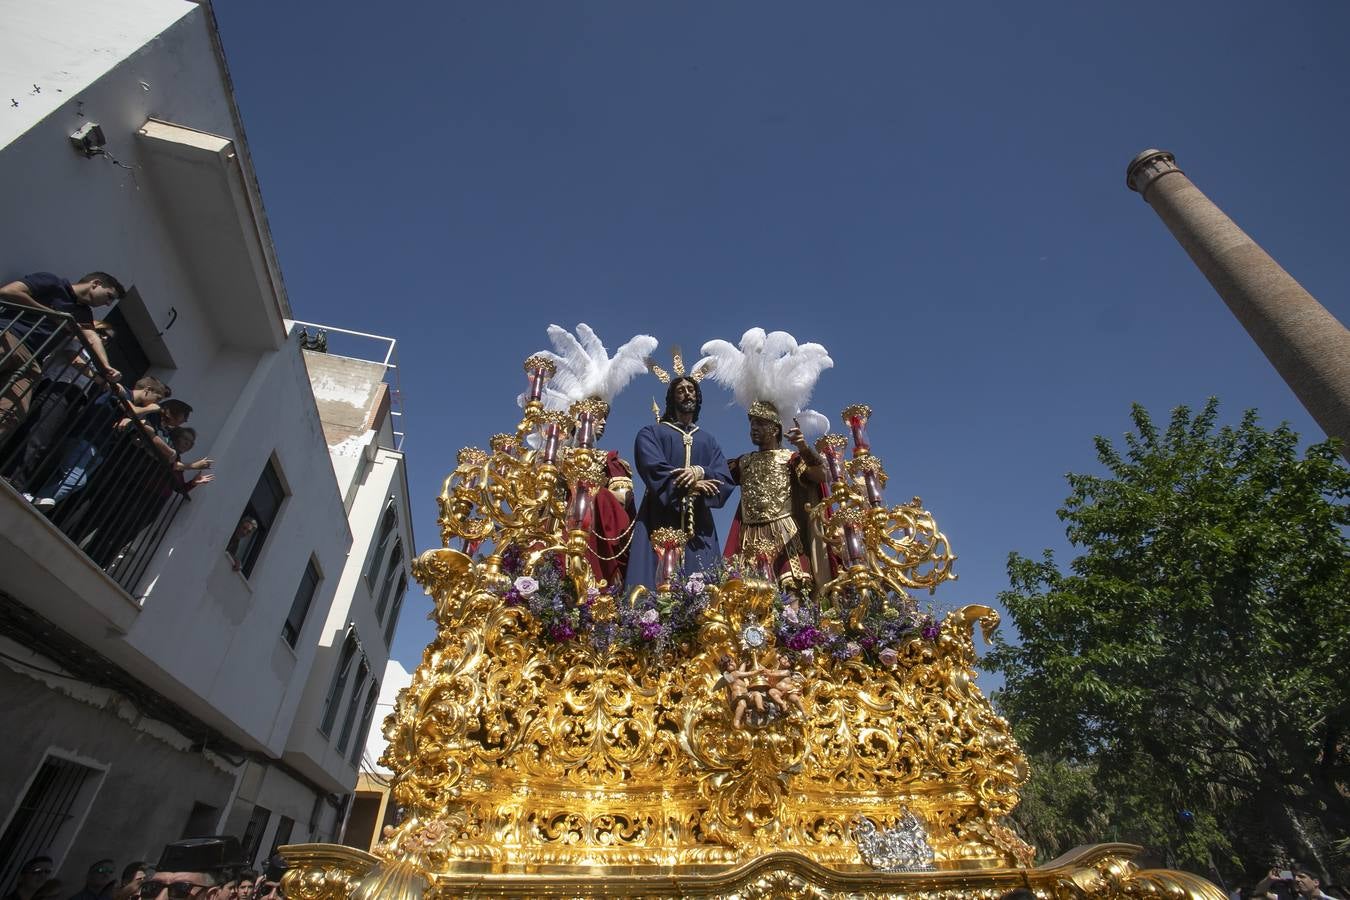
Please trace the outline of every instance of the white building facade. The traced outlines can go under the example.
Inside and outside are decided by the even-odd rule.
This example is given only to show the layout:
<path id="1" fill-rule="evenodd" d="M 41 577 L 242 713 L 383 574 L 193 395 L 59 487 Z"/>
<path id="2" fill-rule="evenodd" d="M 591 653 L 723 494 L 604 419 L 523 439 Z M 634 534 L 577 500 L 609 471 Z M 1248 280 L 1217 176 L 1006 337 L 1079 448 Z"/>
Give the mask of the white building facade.
<path id="1" fill-rule="evenodd" d="M 0 701 L 6 736 L 0 747 L 0 893 L 12 888 L 13 868 L 31 855 L 50 855 L 66 885 L 79 884 L 90 861 L 155 859 L 165 842 L 196 834 L 234 833 L 258 861 L 278 844 L 331 839 L 340 833 L 379 688 L 408 580 L 413 545 L 391 346 L 359 359 L 305 349 L 290 310 L 210 7 L 184 0 L 55 0 L 45 3 L 0 0 L 9 48 L 0 58 L 0 194 L 13 214 L 0 218 L 0 284 L 43 270 L 74 280 L 87 271 L 111 271 L 129 291 L 105 318 L 117 325 L 109 353 L 127 376 L 154 375 L 191 405 L 197 445 L 183 459 L 213 458 L 215 480 L 171 501 L 115 558 L 90 551 L 100 541 L 36 507 L 0 480 Z M 105 146 L 80 153 L 70 136 L 100 134 Z M 0 463 L 22 449 L 8 434 Z M 259 526 L 241 539 L 239 525 L 247 517 Z"/>

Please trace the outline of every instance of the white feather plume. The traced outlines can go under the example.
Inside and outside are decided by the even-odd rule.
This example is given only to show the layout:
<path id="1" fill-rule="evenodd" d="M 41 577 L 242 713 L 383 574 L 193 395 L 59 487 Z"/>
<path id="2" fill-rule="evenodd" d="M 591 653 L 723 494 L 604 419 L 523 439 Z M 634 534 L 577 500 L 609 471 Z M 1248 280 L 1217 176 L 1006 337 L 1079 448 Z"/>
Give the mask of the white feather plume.
<path id="1" fill-rule="evenodd" d="M 813 343 L 799 344 L 790 333 L 779 331 L 768 333 L 757 327 L 745 332 L 738 347 L 725 340 L 708 341 L 702 348 L 703 357 L 699 365 L 711 360 L 714 364 L 710 377 L 732 391 L 735 402 L 747 409 L 758 400 L 768 401 L 776 407 L 785 424 L 794 417 L 798 419 L 804 432 L 818 434 L 829 430 L 829 421 L 824 415 L 806 408 L 820 374 L 834 365 L 823 345 Z"/>
<path id="2" fill-rule="evenodd" d="M 546 385 L 542 399 L 546 410 L 565 410 L 576 401 L 596 397 L 608 403 L 636 376 L 646 371 L 645 359 L 659 346 L 657 339 L 648 335 L 637 335 L 618 348 L 613 357 L 609 355 L 602 341 L 586 323 L 579 323 L 575 335 L 558 325 L 550 325 L 547 331 L 554 350 L 537 353 L 555 363 L 556 371 Z M 523 394 L 518 401 L 523 405 Z"/>

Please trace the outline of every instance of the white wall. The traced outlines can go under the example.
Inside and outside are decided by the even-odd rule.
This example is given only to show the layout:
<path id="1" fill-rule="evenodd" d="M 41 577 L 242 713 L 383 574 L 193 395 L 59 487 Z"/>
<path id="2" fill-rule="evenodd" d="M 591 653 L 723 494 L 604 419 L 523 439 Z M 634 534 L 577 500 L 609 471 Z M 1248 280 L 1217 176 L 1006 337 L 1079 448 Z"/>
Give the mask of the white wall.
<path id="1" fill-rule="evenodd" d="M 355 784 L 357 768 L 350 763 L 352 744 L 340 755 L 336 748 L 347 704 L 353 702 L 352 686 L 349 680 L 332 733 L 326 736 L 320 729 L 326 699 L 337 666 L 348 623 L 354 623 L 373 676 L 383 682 L 389 647 L 384 638 L 389 618 L 394 612 L 392 599 L 382 621 L 375 616 L 380 584 L 368 585 L 364 573 L 378 537 L 378 527 L 391 498 L 398 512 L 398 532 L 404 553 L 404 570 L 408 572 L 414 548 L 407 494 L 405 464 L 401 453 L 381 447 L 365 468 L 348 516 L 354 539 L 347 563 L 337 584 L 335 598 L 319 636 L 317 655 L 296 714 L 284 759 L 300 769 L 317 777 L 317 769 L 342 772 L 347 791 Z M 370 727 L 378 731 L 381 716 L 377 714 Z M 357 734 L 352 741 L 364 745 L 365 735 Z M 364 689 L 356 701 L 364 704 Z"/>
<path id="2" fill-rule="evenodd" d="M 0 146 L 27 130 L 181 18 L 194 11 L 196 4 L 181 0 L 118 0 L 117 4 L 82 0 L 51 2 L 36 0 L 0 0 L 0 22 L 5 22 L 5 52 L 0 55 L 0 95 L 5 98 L 5 112 L 0 118 Z M 151 82 L 148 94 L 157 87 Z"/>
<path id="3" fill-rule="evenodd" d="M 136 337 L 173 365 L 151 370 L 196 408 L 191 424 L 198 430 L 197 454 L 215 458 L 217 481 L 194 491 L 168 532 L 139 597 L 143 606 L 123 635 L 105 628 L 91 634 L 76 614 L 58 623 L 149 686 L 249 749 L 279 756 L 284 748 L 345 566 L 352 539 L 300 352 L 284 335 L 285 295 L 278 274 L 265 264 L 238 283 L 254 289 L 225 291 L 203 281 L 194 260 L 220 239 L 242 246 L 261 241 L 272 258 L 260 202 L 250 194 L 235 221 L 204 226 L 190 215 L 193 196 L 167 192 L 160 157 L 136 132 L 151 117 L 235 141 L 229 164 L 251 192 L 252 178 L 205 7 L 182 0 L 42 0 L 0 0 L 7 49 L 0 57 L 0 84 L 10 91 L 33 81 L 47 86 L 12 112 L 0 112 L 0 193 L 10 214 L 0 217 L 0 281 L 45 269 L 73 279 L 92 269 L 106 269 L 136 289 L 149 315 Z M 231 570 L 223 550 L 268 458 L 274 458 L 290 494 L 249 579 Z M 313 554 L 324 576 L 295 652 L 284 644 L 280 631 L 307 562 Z M 111 153 L 131 169 L 76 154 L 66 135 L 88 120 L 102 124 Z M 222 334 L 221 319 L 261 324 L 245 340 Z M 40 590 L 18 599 L 40 606 Z M 373 632 L 367 643 L 383 645 Z"/>

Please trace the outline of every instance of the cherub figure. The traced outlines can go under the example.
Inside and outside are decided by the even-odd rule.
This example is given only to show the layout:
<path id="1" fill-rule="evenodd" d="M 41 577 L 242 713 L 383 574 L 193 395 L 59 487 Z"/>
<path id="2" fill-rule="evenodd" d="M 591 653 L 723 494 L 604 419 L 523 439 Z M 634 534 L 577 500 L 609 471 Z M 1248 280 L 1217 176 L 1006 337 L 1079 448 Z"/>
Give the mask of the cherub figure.
<path id="1" fill-rule="evenodd" d="M 802 699 L 802 692 L 805 686 L 803 676 L 790 668 L 790 661 L 784 654 L 777 654 L 775 661 L 776 669 L 764 671 L 768 684 L 767 694 L 770 700 L 785 714 L 794 706 L 800 714 L 805 715 Z"/>
<path id="2" fill-rule="evenodd" d="M 733 727 L 737 729 L 741 728 L 745 716 L 751 704 L 761 714 L 764 710 L 764 701 L 762 692 L 751 692 L 748 681 L 755 671 L 742 667 L 736 669 L 736 664 L 730 655 L 724 653 L 719 660 L 719 668 L 722 674 L 717 685 L 725 688 L 729 704 L 733 713 Z"/>

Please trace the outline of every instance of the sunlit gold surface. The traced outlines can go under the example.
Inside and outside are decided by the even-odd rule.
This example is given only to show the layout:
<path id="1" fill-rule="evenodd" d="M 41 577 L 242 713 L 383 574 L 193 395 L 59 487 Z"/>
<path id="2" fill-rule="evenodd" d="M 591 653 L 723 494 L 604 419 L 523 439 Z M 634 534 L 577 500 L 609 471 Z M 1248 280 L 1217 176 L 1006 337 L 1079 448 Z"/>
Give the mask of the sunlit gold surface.
<path id="1" fill-rule="evenodd" d="M 433 598 L 436 636 L 384 726 L 395 801 L 404 814 L 373 856 L 316 844 L 290 848 L 289 896 L 299 898 L 458 896 L 992 897 L 1027 883 L 1045 897 L 1218 897 L 1179 873 L 1138 873 L 1127 861 L 1136 848 L 1114 845 L 1029 871 L 1033 851 L 1002 823 L 1027 775 L 1025 757 L 974 682 L 974 624 L 989 632 L 999 621 L 989 606 L 967 606 L 945 617 L 935 639 L 910 638 L 891 667 L 821 656 L 799 662 L 802 710 L 736 728 L 718 679 L 722 655 L 772 662 L 776 586 L 750 577 L 715 586 L 697 638 L 659 659 L 622 646 L 599 652 L 583 640 L 551 644 L 526 608 L 502 602 L 502 550 L 512 546 L 530 562 L 561 552 L 580 597 L 592 586 L 583 533 L 568 534 L 562 523 L 569 493 L 594 476 L 604 452 L 566 448 L 555 465 L 539 465 L 523 441 L 544 415 L 529 407 L 514 434 L 493 437 L 491 454 L 471 448 L 461 453 L 439 499 L 443 547 L 420 554 L 413 573 Z M 810 513 L 819 538 L 841 552 L 840 520 L 859 526 L 867 556 L 822 587 L 821 602 L 860 593 L 936 587 L 951 577 L 955 555 L 920 502 L 871 509 L 855 472 Z M 939 872 L 885 874 L 867 870 L 850 835 L 860 813 L 884 829 L 909 812 L 925 824 Z M 479 560 L 449 547 L 452 541 L 488 542 L 489 554 Z M 762 624 L 768 642 L 748 645 L 745 628 Z M 597 607 L 597 620 L 614 615 L 613 607 Z M 658 545 L 684 534 L 652 535 Z"/>
<path id="2" fill-rule="evenodd" d="M 771 853 L 736 866 L 707 866 L 678 871 L 656 867 L 629 869 L 569 869 L 546 872 L 465 870 L 441 873 L 426 882 L 414 881 L 405 868 L 383 883 L 387 900 L 408 900 L 462 897 L 489 898 L 525 898 L 670 897 L 751 900 L 810 898 L 814 900 L 994 900 L 1012 888 L 1027 887 L 1043 900 L 1222 900 L 1227 896 L 1211 883 L 1185 872 L 1139 869 L 1131 860 L 1141 849 L 1130 844 L 1101 844 L 1077 849 L 1035 869 L 951 869 L 931 872 L 885 873 L 822 866 L 794 853 Z M 348 847 L 310 844 L 282 847 L 282 851 L 295 865 L 283 882 L 288 897 L 298 900 L 345 900 L 376 881 L 392 864 L 380 858 Z"/>

